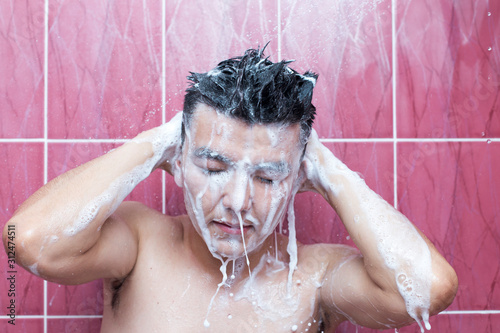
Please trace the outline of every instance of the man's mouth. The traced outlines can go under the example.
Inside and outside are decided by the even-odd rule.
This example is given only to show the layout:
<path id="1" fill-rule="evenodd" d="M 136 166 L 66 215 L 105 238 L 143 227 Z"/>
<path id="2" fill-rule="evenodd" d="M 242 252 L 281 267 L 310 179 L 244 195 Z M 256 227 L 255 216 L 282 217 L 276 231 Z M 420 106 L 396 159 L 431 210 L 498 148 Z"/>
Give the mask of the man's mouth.
<path id="1" fill-rule="evenodd" d="M 241 235 L 241 227 L 239 223 L 235 224 L 229 223 L 230 222 L 225 222 L 213 220 L 212 222 L 221 230 L 225 233 L 235 235 Z M 243 233 L 245 233 L 253 227 L 250 225 L 243 225 Z"/>

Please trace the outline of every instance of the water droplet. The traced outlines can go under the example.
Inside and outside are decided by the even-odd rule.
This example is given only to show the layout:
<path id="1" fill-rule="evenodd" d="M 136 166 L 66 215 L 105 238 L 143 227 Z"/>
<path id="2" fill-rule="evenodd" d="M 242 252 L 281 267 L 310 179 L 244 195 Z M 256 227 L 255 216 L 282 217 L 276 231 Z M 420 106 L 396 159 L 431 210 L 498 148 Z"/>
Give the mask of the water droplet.
<path id="1" fill-rule="evenodd" d="M 228 319 L 232 319 L 232 315 L 230 313 L 227 317 Z"/>
<path id="2" fill-rule="evenodd" d="M 490 139 L 489 138 L 486 142 L 488 143 L 486 144 L 489 144 L 493 141 Z"/>
<path id="3" fill-rule="evenodd" d="M 297 331 L 298 327 L 297 325 L 293 325 L 291 328 L 291 329 L 293 332 Z"/>
<path id="4" fill-rule="evenodd" d="M 488 51 L 491 51 L 492 49 L 492 47 L 488 47 Z"/>
<path id="5" fill-rule="evenodd" d="M 485 132 L 481 132 L 481 136 L 484 137 L 485 136 Z"/>
<path id="6" fill-rule="evenodd" d="M 487 12 L 489 13 L 486 15 L 491 16 L 491 12 Z"/>

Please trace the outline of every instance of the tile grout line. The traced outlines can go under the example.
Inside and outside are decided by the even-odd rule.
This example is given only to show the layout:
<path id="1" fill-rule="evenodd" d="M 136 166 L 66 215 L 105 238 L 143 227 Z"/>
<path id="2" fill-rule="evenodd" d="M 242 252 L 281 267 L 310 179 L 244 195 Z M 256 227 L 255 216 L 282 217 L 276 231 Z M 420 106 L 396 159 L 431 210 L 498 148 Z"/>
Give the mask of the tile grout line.
<path id="1" fill-rule="evenodd" d="M 277 30 L 278 50 L 278 57 L 277 61 L 281 61 L 282 59 L 282 55 L 281 46 L 282 48 L 281 41 L 281 0 L 277 0 Z"/>
<path id="2" fill-rule="evenodd" d="M 397 104 L 396 93 L 397 89 L 396 80 L 396 63 L 397 59 L 396 48 L 396 0 L 391 0 L 392 5 L 391 6 L 391 38 L 392 50 L 391 54 L 392 58 L 392 98 L 393 106 L 392 104 L 393 122 L 393 177 L 394 187 L 393 191 L 394 201 L 394 206 L 396 210 L 398 208 L 397 185 L 397 121 L 396 116 Z M 395 328 L 394 331 L 396 333 L 399 331 Z"/>
<path id="3" fill-rule="evenodd" d="M 337 143 L 393 143 L 396 139 L 398 143 L 455 143 L 453 142 L 462 143 L 479 143 L 500 142 L 500 138 L 489 138 L 483 137 L 485 138 L 320 138 L 320 142 Z M 126 143 L 133 139 L 124 138 L 112 139 L 46 139 L 42 137 L 40 138 L 0 138 L 0 143 L 42 143 L 59 144 L 70 143 L 74 144 L 79 143 Z"/>
<path id="4" fill-rule="evenodd" d="M 161 63 L 162 73 L 161 77 L 162 83 L 162 103 L 162 124 L 166 123 L 166 64 L 165 66 L 166 60 L 166 0 L 162 0 L 162 21 L 161 25 L 162 33 L 161 32 L 162 40 L 162 65 Z M 162 193 L 162 213 L 165 214 L 166 212 L 166 176 L 165 172 L 162 172 L 162 185 L 161 189 Z"/>
<path id="5" fill-rule="evenodd" d="M 48 52 L 49 14 L 49 0 L 45 0 L 44 5 L 44 73 L 44 184 L 48 183 Z M 43 282 L 43 327 L 44 333 L 48 333 L 47 316 L 47 294 L 48 284 L 45 279 Z"/>
<path id="6" fill-rule="evenodd" d="M 393 171 L 394 173 L 393 178 L 394 194 L 393 192 L 394 200 L 394 206 L 397 210 L 398 207 L 397 186 L 397 144 L 398 140 L 397 135 L 397 120 L 396 116 L 397 104 L 396 94 L 397 90 L 396 75 L 397 56 L 396 51 L 396 0 L 392 0 L 391 12 L 392 30 L 392 91 L 392 100 L 393 104 L 392 108 L 393 116 Z"/>
<path id="7" fill-rule="evenodd" d="M 500 314 L 500 310 L 451 310 L 449 311 L 443 311 L 438 314 L 441 315 L 463 315 L 470 314 L 485 315 Z"/>
<path id="8" fill-rule="evenodd" d="M 388 142 L 390 143 L 396 141 L 399 143 L 421 143 L 425 142 L 430 143 L 452 143 L 454 142 L 465 143 L 469 142 L 474 143 L 500 142 L 500 138 L 402 138 L 395 137 L 391 138 L 325 138 L 319 139 L 323 142 L 329 142 L 336 143 L 334 142 L 344 143 L 348 142 L 357 143 L 367 143 Z"/>
<path id="9" fill-rule="evenodd" d="M 46 316 L 49 319 L 98 319 L 102 318 L 102 315 L 50 315 Z M 34 320 L 37 319 L 44 319 L 45 316 L 41 315 L 16 315 L 16 319 Z M 0 316 L 0 320 L 9 320 L 10 318 L 11 317 L 5 316 Z"/>

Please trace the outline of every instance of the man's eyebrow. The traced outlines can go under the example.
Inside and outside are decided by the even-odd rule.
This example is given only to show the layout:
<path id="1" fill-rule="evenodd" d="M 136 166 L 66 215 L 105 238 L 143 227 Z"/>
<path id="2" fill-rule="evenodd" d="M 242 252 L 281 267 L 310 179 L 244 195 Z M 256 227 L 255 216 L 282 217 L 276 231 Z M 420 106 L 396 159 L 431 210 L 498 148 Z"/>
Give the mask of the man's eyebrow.
<path id="1" fill-rule="evenodd" d="M 227 164 L 232 164 L 232 160 L 227 157 L 220 154 L 205 146 L 199 148 L 194 151 L 194 156 L 198 158 L 204 158 L 221 162 Z"/>
<path id="2" fill-rule="evenodd" d="M 253 167 L 254 170 L 263 171 L 267 171 L 276 173 L 287 174 L 289 173 L 291 168 L 290 168 L 289 164 L 283 161 L 279 161 L 281 162 L 266 162 L 260 163 Z"/>
<path id="3" fill-rule="evenodd" d="M 283 161 L 277 162 L 262 162 L 250 167 L 253 171 L 262 171 L 267 172 L 278 173 L 287 175 L 291 169 L 289 164 Z M 231 165 L 235 164 L 231 159 L 205 146 L 199 148 L 194 151 L 194 156 L 198 158 L 203 158 L 212 160 Z"/>

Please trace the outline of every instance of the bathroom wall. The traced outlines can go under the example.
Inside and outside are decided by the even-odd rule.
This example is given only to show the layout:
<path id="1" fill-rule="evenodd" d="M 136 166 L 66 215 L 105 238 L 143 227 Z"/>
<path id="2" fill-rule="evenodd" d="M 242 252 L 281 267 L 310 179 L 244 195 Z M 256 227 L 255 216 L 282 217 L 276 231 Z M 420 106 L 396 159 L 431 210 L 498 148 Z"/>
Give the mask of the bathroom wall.
<path id="1" fill-rule="evenodd" d="M 301 71 L 311 70 L 320 74 L 313 99 L 318 111 L 315 127 L 324 143 L 351 168 L 361 173 L 371 187 L 410 218 L 425 233 L 457 271 L 460 284 L 457 297 L 446 312 L 430 319 L 434 332 L 491 332 L 500 325 L 499 259 L 500 250 L 500 2 L 492 0 L 358 0 L 272 1 L 90 0 L 0 1 L 0 225 L 4 225 L 19 205 L 40 186 L 64 172 L 106 152 L 145 130 L 169 120 L 181 107 L 188 71 L 207 71 L 223 59 L 241 54 L 245 49 L 271 42 L 265 52 L 272 60 L 295 59 L 293 67 Z M 102 312 L 101 281 L 79 286 L 64 286 L 44 281 L 15 266 L 16 326 L 8 325 L 7 308 L 10 271 L 6 254 L 0 253 L 0 326 L 4 332 L 97 332 Z M 296 206 L 299 239 L 305 243 L 324 242 L 352 243 L 332 208 L 314 194 L 299 194 Z M 128 197 L 175 216 L 184 212 L 182 195 L 170 177 L 156 171 Z M 336 332 L 357 332 L 355 326 L 346 322 Z M 412 324 L 399 332 L 419 332 L 418 326 Z M 362 328 L 358 332 L 376 332 Z"/>

